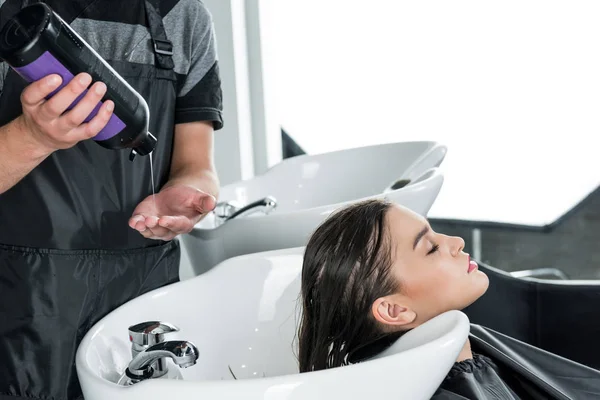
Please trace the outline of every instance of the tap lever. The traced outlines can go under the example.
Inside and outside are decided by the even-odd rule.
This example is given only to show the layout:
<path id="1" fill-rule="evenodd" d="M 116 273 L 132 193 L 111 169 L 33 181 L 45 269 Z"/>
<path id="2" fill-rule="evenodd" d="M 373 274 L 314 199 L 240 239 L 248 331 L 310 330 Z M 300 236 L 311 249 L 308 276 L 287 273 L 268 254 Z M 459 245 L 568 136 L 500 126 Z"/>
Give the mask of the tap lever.
<path id="1" fill-rule="evenodd" d="M 199 355 L 199 351 L 193 343 L 186 341 L 178 340 L 176 341 L 169 341 L 158 343 L 149 347 L 135 356 L 128 366 L 125 372 L 129 378 L 139 381 L 146 379 L 157 377 L 153 367 L 157 361 L 169 358 L 180 368 L 187 368 L 196 364 Z"/>
<path id="2" fill-rule="evenodd" d="M 132 343 L 139 346 L 150 346 L 158 343 L 163 342 L 166 334 L 179 331 L 179 328 L 169 323 L 157 321 L 147 321 L 129 327 L 129 336 Z"/>
<path id="3" fill-rule="evenodd" d="M 131 350 L 132 358 L 135 359 L 139 354 L 147 349 L 151 346 L 165 342 L 165 335 L 171 333 L 179 331 L 179 328 L 169 323 L 157 321 L 147 321 L 129 327 L 128 331 L 130 340 L 132 344 Z M 159 377 L 164 375 L 169 371 L 165 359 L 159 359 L 151 366 L 153 377 Z"/>

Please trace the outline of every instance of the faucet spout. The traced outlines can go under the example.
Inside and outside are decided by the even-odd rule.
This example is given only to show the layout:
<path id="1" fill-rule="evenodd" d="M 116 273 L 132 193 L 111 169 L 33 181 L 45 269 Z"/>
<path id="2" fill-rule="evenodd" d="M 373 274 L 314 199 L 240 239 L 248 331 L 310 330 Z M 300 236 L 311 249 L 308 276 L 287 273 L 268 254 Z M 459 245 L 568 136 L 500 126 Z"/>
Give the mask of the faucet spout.
<path id="1" fill-rule="evenodd" d="M 152 363 L 160 359 L 171 358 L 175 364 L 181 368 L 187 368 L 195 364 L 199 356 L 199 352 L 196 346 L 190 342 L 186 341 L 167 341 L 158 343 L 137 354 L 130 363 L 126 371 L 126 375 L 131 379 L 140 381 L 152 377 L 153 373 Z"/>
<path id="2" fill-rule="evenodd" d="M 213 211 L 216 217 L 217 225 L 221 224 L 232 219 L 260 212 L 266 215 L 272 212 L 277 206 L 277 202 L 275 198 L 271 196 L 268 196 L 264 198 L 250 203 L 240 208 L 239 208 L 228 202 L 222 202 L 218 203 Z"/>

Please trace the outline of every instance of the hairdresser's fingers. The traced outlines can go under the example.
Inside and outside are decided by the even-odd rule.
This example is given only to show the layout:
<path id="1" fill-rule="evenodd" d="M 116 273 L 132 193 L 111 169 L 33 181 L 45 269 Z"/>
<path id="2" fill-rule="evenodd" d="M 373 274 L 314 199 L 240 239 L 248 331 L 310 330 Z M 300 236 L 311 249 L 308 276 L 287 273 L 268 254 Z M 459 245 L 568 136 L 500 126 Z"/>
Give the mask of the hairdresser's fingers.
<path id="1" fill-rule="evenodd" d="M 70 82 L 59 91 L 55 95 L 40 106 L 39 112 L 44 119 L 51 120 L 58 119 L 75 101 L 80 95 L 82 95 L 91 83 L 92 79 L 90 75 L 86 73 L 82 73 L 73 78 Z"/>
<path id="2" fill-rule="evenodd" d="M 172 233 L 169 229 L 164 228 L 157 225 L 158 226 L 156 226 L 152 228 L 148 228 L 152 233 L 154 238 L 160 238 L 165 237 Z"/>
<path id="3" fill-rule="evenodd" d="M 182 234 L 189 233 L 192 229 L 194 225 L 192 221 L 188 218 L 184 216 L 163 216 L 158 220 L 159 226 L 163 227 L 177 234 Z"/>
<path id="4" fill-rule="evenodd" d="M 142 236 L 143 236 L 148 239 L 153 239 L 154 237 L 154 233 L 148 228 L 140 232 Z"/>
<path id="5" fill-rule="evenodd" d="M 155 216 L 146 216 L 145 219 L 145 223 L 147 227 L 151 229 L 152 229 L 159 225 L 158 224 L 159 217 Z"/>
<path id="6" fill-rule="evenodd" d="M 135 215 L 134 217 L 130 218 L 129 222 L 129 226 L 133 229 L 137 230 L 141 232 L 147 229 L 146 225 L 145 224 L 145 217 L 142 215 Z"/>
<path id="7" fill-rule="evenodd" d="M 216 206 L 216 198 L 209 194 L 198 189 L 197 188 L 196 194 L 195 192 L 191 201 L 192 206 L 197 212 L 201 214 L 205 214 L 213 210 Z"/>
<path id="8" fill-rule="evenodd" d="M 158 221 L 159 221 L 159 217 L 155 216 L 149 216 L 145 218 L 145 223 L 147 228 L 153 233 L 154 237 L 160 238 L 166 236 L 170 233 L 170 230 L 166 228 L 159 226 Z"/>
<path id="9" fill-rule="evenodd" d="M 177 234 L 173 232 L 167 230 L 163 231 L 164 228 L 157 227 L 153 229 L 149 228 L 142 232 L 141 233 L 144 237 L 149 239 L 158 240 L 169 241 L 175 238 Z"/>
<path id="10" fill-rule="evenodd" d="M 98 113 L 88 122 L 80 125 L 69 133 L 66 138 L 70 140 L 77 141 L 89 138 L 95 137 L 101 130 L 105 128 L 113 114 L 114 104 L 112 101 L 106 101 L 101 107 Z"/>
<path id="11" fill-rule="evenodd" d="M 100 102 L 107 90 L 106 84 L 97 81 L 83 97 L 72 109 L 60 116 L 58 124 L 63 131 L 68 132 L 82 124 L 92 113 L 96 109 L 100 110 L 101 106 Z"/>
<path id="12" fill-rule="evenodd" d="M 24 109 L 26 109 L 37 106 L 44 102 L 46 97 L 59 87 L 62 82 L 61 75 L 53 74 L 30 84 L 21 92 L 20 100 Z"/>

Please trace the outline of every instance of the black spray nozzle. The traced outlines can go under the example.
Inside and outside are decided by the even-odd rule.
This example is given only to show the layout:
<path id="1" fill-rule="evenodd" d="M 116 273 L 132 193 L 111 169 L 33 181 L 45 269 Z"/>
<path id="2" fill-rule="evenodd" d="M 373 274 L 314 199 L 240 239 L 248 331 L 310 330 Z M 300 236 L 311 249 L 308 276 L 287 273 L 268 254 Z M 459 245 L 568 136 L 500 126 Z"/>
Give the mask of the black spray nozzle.
<path id="1" fill-rule="evenodd" d="M 146 156 L 151 153 L 154 149 L 156 145 L 157 141 L 156 137 L 149 132 L 133 147 L 129 157 L 130 161 L 133 161 L 136 155 Z"/>

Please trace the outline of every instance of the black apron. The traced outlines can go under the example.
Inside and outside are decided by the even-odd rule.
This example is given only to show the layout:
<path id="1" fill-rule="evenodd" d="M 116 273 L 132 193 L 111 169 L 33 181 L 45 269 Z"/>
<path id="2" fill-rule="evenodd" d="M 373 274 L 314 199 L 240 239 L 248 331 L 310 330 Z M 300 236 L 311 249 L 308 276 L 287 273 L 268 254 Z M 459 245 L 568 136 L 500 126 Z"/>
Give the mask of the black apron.
<path id="1" fill-rule="evenodd" d="M 180 255 L 178 241 L 164 242 L 146 239 L 128 226 L 128 220 L 139 203 L 152 193 L 150 168 L 148 156 L 129 161 L 129 150 L 106 150 L 90 139 L 70 149 L 55 152 L 14 187 L 0 195 L 0 399 L 75 399 L 82 398 L 75 367 L 75 354 L 80 341 L 93 324 L 120 305 L 146 292 L 177 281 Z M 155 66 L 107 60 L 146 100 L 150 109 L 150 130 L 159 140 L 153 153 L 155 182 L 158 190 L 168 180 L 173 144 L 176 91 L 176 76 L 167 38 L 157 6 L 146 0 L 145 5 L 155 56 Z M 0 127 L 21 114 L 20 94 L 27 84 L 11 69 L 5 80 L 0 102 Z"/>

